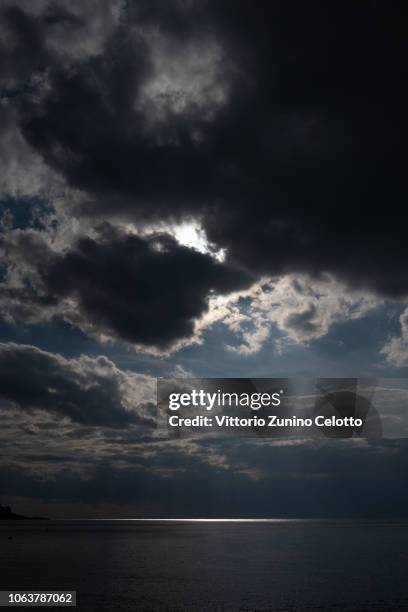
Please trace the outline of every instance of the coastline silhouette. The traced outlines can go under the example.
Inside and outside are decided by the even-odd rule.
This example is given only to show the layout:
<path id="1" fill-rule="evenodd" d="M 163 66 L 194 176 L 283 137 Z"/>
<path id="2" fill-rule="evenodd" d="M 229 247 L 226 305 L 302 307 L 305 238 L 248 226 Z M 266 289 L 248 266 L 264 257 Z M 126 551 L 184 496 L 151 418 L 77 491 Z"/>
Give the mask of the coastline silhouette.
<path id="1" fill-rule="evenodd" d="M 0 504 L 0 520 L 48 520 L 48 517 L 30 517 L 18 514 L 13 512 L 10 506 L 5 506 Z"/>

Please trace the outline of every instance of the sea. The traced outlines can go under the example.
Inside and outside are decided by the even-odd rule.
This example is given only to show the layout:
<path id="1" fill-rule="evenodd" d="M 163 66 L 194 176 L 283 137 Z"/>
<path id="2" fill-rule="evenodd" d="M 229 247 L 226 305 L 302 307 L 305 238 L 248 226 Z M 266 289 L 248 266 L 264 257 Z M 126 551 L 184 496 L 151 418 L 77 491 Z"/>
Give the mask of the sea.
<path id="1" fill-rule="evenodd" d="M 82 611 L 143 612 L 231 612 L 295 612 L 382 612 L 408 610 L 408 521 L 285 520 L 266 519 L 262 520 L 84 520 L 2 521 L 0 525 L 0 590 L 31 591 L 76 590 L 78 609 Z"/>

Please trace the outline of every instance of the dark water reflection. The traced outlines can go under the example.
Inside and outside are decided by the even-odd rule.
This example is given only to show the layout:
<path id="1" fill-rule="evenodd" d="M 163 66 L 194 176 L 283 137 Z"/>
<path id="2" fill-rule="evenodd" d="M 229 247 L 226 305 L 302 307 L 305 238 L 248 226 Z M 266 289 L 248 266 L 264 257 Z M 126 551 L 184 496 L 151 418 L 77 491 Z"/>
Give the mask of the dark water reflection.
<path id="1" fill-rule="evenodd" d="M 75 521 L 24 522 L 0 524 L 1 553 L 0 557 L 1 589 L 29 590 L 76 590 L 79 610 L 142 611 L 327 611 L 387 611 L 408 609 L 408 522 L 306 521 L 251 522 Z"/>

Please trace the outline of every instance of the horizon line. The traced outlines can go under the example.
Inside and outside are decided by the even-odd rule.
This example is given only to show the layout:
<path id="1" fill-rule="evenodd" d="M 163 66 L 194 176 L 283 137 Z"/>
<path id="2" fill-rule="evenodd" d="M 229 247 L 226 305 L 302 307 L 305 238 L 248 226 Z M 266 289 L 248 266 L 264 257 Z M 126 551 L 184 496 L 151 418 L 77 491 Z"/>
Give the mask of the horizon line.
<path id="1" fill-rule="evenodd" d="M 265 517 L 257 518 L 190 518 L 186 517 L 178 518 L 151 518 L 147 517 L 139 518 L 116 518 L 106 517 L 102 518 L 98 517 L 93 518 L 89 517 L 88 518 L 78 517 L 54 518 L 50 517 L 48 520 L 62 521 L 66 520 L 79 521 L 125 521 L 142 522 L 146 521 L 155 522 L 163 521 L 172 522 L 306 522 L 329 521 L 375 521 L 408 520 L 408 517 L 320 517 L 306 518 L 308 517 L 276 518 Z"/>

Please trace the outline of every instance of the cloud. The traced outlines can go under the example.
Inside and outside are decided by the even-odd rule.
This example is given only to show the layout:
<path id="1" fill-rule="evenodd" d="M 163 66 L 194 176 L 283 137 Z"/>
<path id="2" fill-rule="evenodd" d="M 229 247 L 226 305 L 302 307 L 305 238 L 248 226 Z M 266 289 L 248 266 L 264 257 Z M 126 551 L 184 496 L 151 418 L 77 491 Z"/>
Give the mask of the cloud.
<path id="1" fill-rule="evenodd" d="M 385 356 L 386 361 L 391 365 L 398 368 L 403 368 L 408 366 L 408 308 L 400 315 L 400 326 L 401 328 L 400 335 L 391 337 L 384 346 L 380 352 Z"/>
<path id="2" fill-rule="evenodd" d="M 90 334 L 103 339 L 118 339 L 152 349 L 164 350 L 184 339 L 191 339 L 195 333 L 195 322 L 208 311 L 208 301 L 212 294 L 227 294 L 251 285 L 252 277 L 243 270 L 218 261 L 209 255 L 178 244 L 170 235 L 158 234 L 142 237 L 124 231 L 111 225 L 103 225 L 93 236 L 79 237 L 73 245 L 64 251 L 57 252 L 44 240 L 43 233 L 29 230 L 15 230 L 4 239 L 4 247 L 9 264 L 9 277 L 3 288 L 3 309 L 12 320 L 60 317 Z"/>
<path id="3" fill-rule="evenodd" d="M 70 266 L 75 261 L 86 262 L 85 239 L 61 229 L 66 239 L 51 267 L 29 264 L 31 277 L 25 284 L 14 265 L 14 285 L 5 287 L 8 303 L 27 320 L 37 320 L 41 306 L 48 316 L 62 316 L 92 335 L 124 339 L 156 351 L 198 340 L 200 332 L 222 318 L 242 335 L 242 352 L 256 350 L 268 339 L 271 322 L 298 343 L 320 338 L 335 321 L 358 317 L 351 303 L 362 313 L 382 299 L 404 300 L 408 292 L 406 241 L 400 229 L 406 192 L 404 159 L 406 128 L 404 66 L 400 48 L 405 39 L 400 17 L 393 8 L 370 7 L 362 11 L 317 3 L 315 8 L 326 24 L 323 29 L 310 8 L 297 1 L 258 12 L 245 0 L 235 3 L 233 8 L 211 0 L 173 3 L 140 1 L 131 3 L 87 0 L 75 7 L 65 0 L 33 3 L 9 0 L 2 11 L 3 51 L 0 73 L 3 95 L 4 168 L 3 193 L 14 195 L 44 193 L 44 186 L 58 185 L 65 197 L 51 197 L 58 214 L 57 222 L 70 217 L 95 243 L 95 252 L 117 270 L 121 241 L 95 239 L 91 228 L 101 221 L 132 226 L 140 235 L 152 226 L 175 227 L 193 221 L 214 251 L 223 254 L 223 265 L 215 268 L 208 258 L 194 258 L 202 263 L 202 286 L 198 280 L 179 302 L 180 316 L 164 312 L 154 294 L 141 296 L 141 309 L 129 313 L 129 290 L 122 287 L 114 298 L 111 292 L 115 280 L 100 275 L 90 261 L 74 276 Z M 227 273 L 242 268 L 255 280 L 269 279 L 289 292 L 289 302 L 282 289 L 273 289 L 270 304 L 265 297 L 250 298 L 253 314 L 238 306 L 215 305 L 214 295 L 248 287 L 243 280 L 225 290 L 223 277 L 215 288 L 210 275 Z M 336 298 L 295 296 L 286 279 L 331 279 L 326 289 Z M 67 271 L 67 286 L 57 282 L 51 268 Z M 182 281 L 179 270 L 165 263 L 175 286 Z M 123 278 L 131 283 L 135 277 L 128 269 Z M 148 258 L 138 259 L 138 276 Z M 337 294 L 339 288 L 347 294 L 345 305 Z M 42 285 L 41 298 L 33 293 Z M 163 298 L 172 298 L 164 288 Z"/>
<path id="4" fill-rule="evenodd" d="M 200 250 L 180 244 L 168 234 L 161 232 L 138 235 L 122 227 L 105 224 L 83 236 L 68 231 L 68 241 L 61 241 L 59 235 L 29 229 L 9 231 L 3 238 L 4 259 L 8 270 L 0 295 L 4 319 L 15 322 L 63 319 L 89 335 L 103 340 L 114 339 L 131 343 L 144 351 L 164 353 L 201 341 L 205 332 L 217 324 L 225 325 L 239 342 L 227 348 L 245 354 L 257 352 L 268 339 L 273 327 L 285 333 L 286 342 L 307 343 L 325 336 L 331 327 L 338 322 L 361 318 L 385 301 L 360 291 L 351 290 L 344 284 L 327 275 L 317 278 L 301 275 L 286 275 L 279 278 L 262 278 L 257 282 L 248 272 L 226 261 L 219 261 L 202 240 L 199 245 Z"/>
<path id="5" fill-rule="evenodd" d="M 2 104 L 0 99 L 0 162 L 2 170 L 0 180 L 0 198 L 18 198 L 30 196 L 40 197 L 47 199 L 62 188 L 61 181 L 44 163 L 40 155 L 28 145 L 23 136 L 17 120 L 15 111 L 8 106 Z"/>
<path id="6" fill-rule="evenodd" d="M 51 2 L 47 0 L 37 0 L 33 3 L 29 0 L 2 0 L 0 28 L 2 36 L 0 70 L 0 82 L 9 88 L 27 86 L 34 77 L 43 76 L 51 65 L 58 63 L 66 64 L 96 55 L 101 52 L 108 38 L 119 24 L 123 7 L 123 0 L 86 0 L 74 6 L 69 0 L 58 0 Z"/>
<path id="7" fill-rule="evenodd" d="M 6 2 L 2 7 L 0 27 L 1 36 L 0 51 L 0 85 L 5 88 L 5 95 L 16 94 L 16 88 L 30 86 L 38 70 L 44 70 L 48 58 L 40 24 L 35 16 L 23 10 L 15 3 Z"/>
<path id="8" fill-rule="evenodd" d="M 176 445 L 161 448 L 143 456 L 141 449 L 137 448 L 138 456 L 133 464 L 131 455 L 127 456 L 122 464 L 113 464 L 106 455 L 90 455 L 88 464 L 81 455 L 81 462 L 76 465 L 65 458 L 63 462 L 40 456 L 30 458 L 35 469 L 22 469 L 24 458 L 16 465 L 1 465 L 0 482 L 3 493 L 8 498 L 15 495 L 31 497 L 48 503 L 45 515 L 59 514 L 66 518 L 66 508 L 71 507 L 71 516 L 82 516 L 82 504 L 92 504 L 88 517 L 123 517 L 125 510 L 127 517 L 266 517 L 361 517 L 402 517 L 407 503 L 406 474 L 408 455 L 406 441 L 377 442 L 372 444 L 350 444 L 328 443 L 320 447 L 301 444 L 285 446 L 223 440 L 223 449 L 199 445 L 187 455 Z M 205 459 L 219 454 L 224 460 L 211 464 Z M 41 460 L 51 467 L 50 472 L 43 471 Z M 247 473 L 252 471 L 259 475 L 253 478 Z"/>
<path id="9" fill-rule="evenodd" d="M 268 339 L 271 331 L 274 327 L 286 335 L 285 343 L 299 343 L 304 344 L 318 339 L 326 335 L 332 326 L 339 322 L 353 320 L 363 317 L 370 311 L 382 304 L 383 300 L 366 294 L 362 291 L 350 290 L 346 285 L 327 275 L 317 278 L 304 275 L 292 275 L 288 274 L 276 279 L 264 278 L 245 291 L 238 292 L 225 298 L 214 298 L 211 304 L 210 313 L 203 321 L 211 325 L 215 322 L 221 322 L 228 327 L 240 343 L 229 346 L 231 350 L 245 354 L 253 353 L 259 351 Z"/>
<path id="10" fill-rule="evenodd" d="M 120 28 L 108 42 L 105 53 L 68 67 L 54 66 L 47 75 L 47 85 L 41 95 L 26 96 L 20 106 L 21 126 L 27 142 L 42 155 L 47 164 L 62 176 L 71 187 L 86 191 L 82 205 L 76 214 L 104 214 L 116 216 L 128 215 L 139 218 L 155 219 L 195 211 L 214 197 L 211 152 L 203 149 L 212 120 L 225 106 L 227 95 L 224 75 L 219 74 L 220 52 L 213 40 L 189 41 L 187 49 L 172 41 L 158 41 L 148 33 L 137 34 L 134 30 Z M 158 49 L 164 46 L 157 59 Z"/>
<path id="11" fill-rule="evenodd" d="M 32 346 L 10 343 L 0 343 L 0 399 L 3 410 L 15 406 L 26 412 L 45 411 L 62 418 L 88 426 L 119 427 L 127 427 L 132 424 L 148 427 L 152 427 L 152 416 L 148 414 L 154 402 L 154 384 L 150 377 L 122 371 L 104 356 L 93 358 L 82 356 L 76 359 L 67 359 L 59 355 L 46 352 Z"/>
<path id="12" fill-rule="evenodd" d="M 311 8 L 297 2 L 259 12 L 244 0 L 232 7 L 209 1 L 171 4 L 138 2 L 121 11 L 117 3 L 85 4 L 87 8 L 67 16 L 68 4 L 58 3 L 60 18 L 33 17 L 19 7 L 5 13 L 10 28 L 22 38 L 20 22 L 24 21 L 24 36 L 32 42 L 35 52 L 22 44 L 7 60 L 13 69 L 24 61 L 46 66 L 46 85 L 40 93 L 21 92 L 18 101 L 21 128 L 26 140 L 71 186 L 84 192 L 79 214 L 122 216 L 138 221 L 200 215 L 210 241 L 227 250 L 230 258 L 260 275 L 328 272 L 352 287 L 397 298 L 407 295 L 406 243 L 399 229 L 402 205 L 407 196 L 403 156 L 406 130 L 404 66 L 400 49 L 404 34 L 399 14 L 390 6 L 385 17 L 377 5 L 360 12 L 350 8 L 315 6 L 325 23 L 325 28 L 313 16 Z M 61 39 L 78 38 L 85 25 L 98 41 L 98 53 L 71 54 L 69 62 L 61 62 L 49 52 L 52 25 L 58 24 Z M 389 24 L 394 36 L 388 36 L 384 21 Z M 104 36 L 96 34 L 102 22 Z"/>

